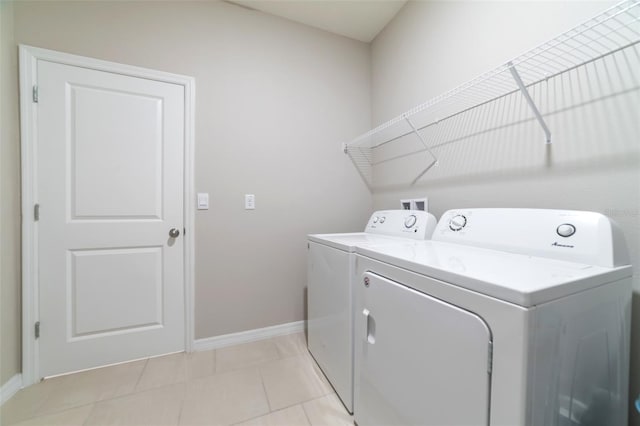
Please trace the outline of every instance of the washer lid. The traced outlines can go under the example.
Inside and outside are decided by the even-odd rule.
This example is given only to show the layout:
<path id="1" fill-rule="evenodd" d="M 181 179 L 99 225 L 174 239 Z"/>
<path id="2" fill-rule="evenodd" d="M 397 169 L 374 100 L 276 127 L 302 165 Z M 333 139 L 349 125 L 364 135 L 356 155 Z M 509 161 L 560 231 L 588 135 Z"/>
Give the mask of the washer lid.
<path id="1" fill-rule="evenodd" d="M 412 241 L 385 246 L 373 247 L 357 247 L 356 253 L 374 259 L 465 288 L 525 307 L 533 306 L 595 287 L 608 282 L 631 276 L 632 271 L 630 266 L 609 268 L 530 256 L 437 241 Z"/>
<path id="2" fill-rule="evenodd" d="M 317 234 L 312 234 L 308 235 L 308 240 L 318 243 L 330 246 L 337 249 L 349 252 L 355 252 L 357 246 L 366 247 L 374 247 L 387 244 L 398 244 L 407 241 L 407 238 L 394 237 L 383 235 L 373 234 L 366 232 L 358 232 L 356 233 Z"/>

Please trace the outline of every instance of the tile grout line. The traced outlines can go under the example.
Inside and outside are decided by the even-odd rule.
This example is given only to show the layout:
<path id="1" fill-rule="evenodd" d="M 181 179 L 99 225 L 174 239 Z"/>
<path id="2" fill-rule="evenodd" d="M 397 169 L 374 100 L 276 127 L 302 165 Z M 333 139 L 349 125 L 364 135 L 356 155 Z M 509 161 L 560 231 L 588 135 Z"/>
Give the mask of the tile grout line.
<path id="1" fill-rule="evenodd" d="M 239 421 L 231 424 L 230 426 L 233 426 L 248 422 L 254 420 L 276 413 L 283 411 L 296 406 L 296 405 L 300 405 L 304 413 L 304 407 L 302 407 L 302 403 L 300 403 L 273 411 L 270 411 L 269 413 L 256 416 Z M 305 412 L 305 416 L 308 420 L 308 418 Z"/>
<path id="2" fill-rule="evenodd" d="M 183 411 L 184 411 L 185 402 L 187 398 L 188 384 L 189 383 L 185 382 L 184 387 L 181 404 L 180 405 L 180 409 L 176 426 L 182 425 L 181 424 Z"/>
<path id="3" fill-rule="evenodd" d="M 141 371 L 137 381 L 136 382 L 133 388 L 133 392 L 131 393 L 137 393 L 137 388 L 144 373 L 145 372 L 150 358 L 148 358 L 145 360 L 145 364 Z"/>
<path id="4" fill-rule="evenodd" d="M 187 381 L 177 382 L 163 384 L 158 386 L 133 392 L 102 399 L 98 400 L 79 406 L 68 408 L 71 409 L 78 408 L 87 405 L 92 404 L 97 405 L 98 403 L 107 402 L 139 395 L 144 394 L 150 392 L 156 391 L 173 386 L 184 384 L 186 387 Z M 59 412 L 57 412 L 50 414 L 55 414 Z M 68 410 L 62 410 L 67 411 Z"/>
<path id="5" fill-rule="evenodd" d="M 222 371 L 218 371 L 219 365 L 217 358 L 217 353 L 219 349 L 223 350 L 229 348 L 233 348 L 234 346 L 230 346 L 225 348 L 216 349 L 216 374 L 221 374 L 230 372 L 234 371 L 238 371 L 250 368 L 258 368 L 258 369 L 266 364 L 284 359 L 281 355 L 275 342 L 270 342 L 273 344 L 274 350 L 276 357 L 249 363 L 236 367 Z M 235 346 L 247 345 L 258 343 L 265 343 L 274 338 L 269 338 L 253 342 L 243 343 Z"/>
<path id="6" fill-rule="evenodd" d="M 271 405 L 264 381 L 263 375 L 262 373 L 262 369 L 258 367 L 257 369 L 259 374 L 262 387 L 269 410 L 269 413 L 273 412 L 272 411 Z"/>
<path id="7" fill-rule="evenodd" d="M 298 354 L 276 360 L 265 362 L 257 366 L 260 373 L 262 384 L 263 382 L 263 388 L 267 396 L 267 400 L 270 409 L 270 413 L 273 412 L 278 411 L 292 407 L 299 404 L 301 405 L 308 402 L 318 399 L 326 397 L 330 395 L 334 395 L 337 394 L 322 371 L 318 366 L 320 373 L 325 379 L 329 385 L 326 391 L 324 391 L 318 396 L 300 401 L 293 404 L 288 405 L 281 407 L 274 411 L 271 409 L 271 405 L 268 398 L 268 395 L 262 374 L 262 368 L 264 365 L 272 362 L 286 360 L 294 358 L 306 359 L 310 359 L 311 365 L 311 369 L 315 375 L 317 374 L 316 370 L 313 365 L 317 366 L 316 361 L 310 355 L 307 350 L 302 352 Z"/>
<path id="8" fill-rule="evenodd" d="M 41 417 L 59 412 L 55 410 L 52 411 L 39 413 L 39 411 L 45 407 L 47 402 L 51 399 L 54 393 L 54 389 L 52 388 L 45 392 L 44 398 L 38 402 L 37 407 L 35 407 L 30 418 L 34 418 Z M 41 379 L 38 383 L 35 384 L 36 386 L 42 384 L 42 386 L 47 386 L 44 384 L 46 380 L 54 380 L 58 379 L 64 384 L 64 380 L 69 380 L 73 381 L 76 374 L 81 374 L 81 372 L 74 373 L 46 378 Z M 47 385 L 53 386 L 50 381 Z M 60 387 L 60 384 L 56 385 Z"/>
<path id="9" fill-rule="evenodd" d="M 50 414 L 57 414 L 66 411 L 82 407 L 88 405 L 92 404 L 94 406 L 90 412 L 89 415 L 83 424 L 85 426 L 91 414 L 96 407 L 99 403 L 115 401 L 121 399 L 128 398 L 141 395 L 148 393 L 157 391 L 174 386 L 183 385 L 185 388 L 182 399 L 181 412 L 182 414 L 182 407 L 184 403 L 186 396 L 186 391 L 187 381 L 183 382 L 178 382 L 165 384 L 157 387 L 152 388 L 126 394 L 116 396 L 95 401 L 91 403 L 85 404 L 81 406 L 74 407 L 58 412 Z"/>
<path id="10" fill-rule="evenodd" d="M 263 375 L 262 370 L 259 365 L 258 370 L 262 386 L 269 409 L 269 413 L 272 413 L 273 411 L 267 390 Z M 274 361 L 278 361 L 283 359 L 282 354 L 278 346 L 273 337 L 269 339 L 275 348 L 278 358 L 274 360 L 271 360 L 261 364 L 263 365 Z"/>
<path id="11" fill-rule="evenodd" d="M 335 392 L 331 392 L 333 393 L 324 394 L 318 397 L 316 397 L 308 399 L 289 405 L 285 406 L 274 411 L 275 412 L 285 409 L 293 407 L 296 405 L 303 405 L 303 404 L 317 400 L 328 397 L 328 396 L 335 395 Z M 342 405 L 342 402 L 339 403 Z"/>
<path id="12" fill-rule="evenodd" d="M 67 408 L 54 407 L 47 410 L 41 411 L 52 398 L 55 393 L 55 389 L 50 389 L 40 403 L 38 407 L 34 410 L 34 414 L 33 418 L 44 417 L 44 416 L 53 415 L 73 409 L 91 404 L 95 404 L 98 400 L 94 400 L 77 406 L 72 405 L 65 407 Z M 75 388 L 79 376 L 89 371 L 94 371 L 98 369 L 91 369 L 89 370 L 85 370 L 59 376 L 55 376 L 44 380 L 54 380 L 59 378 L 62 382 L 62 384 L 57 384 L 57 387 L 65 388 L 65 382 L 62 380 L 69 381 L 66 385 Z"/>
<path id="13" fill-rule="evenodd" d="M 43 398 L 36 403 L 37 407 L 34 410 L 31 415 L 22 420 L 18 421 L 18 423 L 30 420 L 63 413 L 67 411 L 81 408 L 90 405 L 95 406 L 90 411 L 87 417 L 83 423 L 84 424 L 97 404 L 103 401 L 108 401 L 131 395 L 136 393 L 134 384 L 134 387 L 131 392 L 120 395 L 112 396 L 100 399 L 100 398 L 78 405 L 71 405 L 64 408 L 54 408 L 43 412 L 39 412 L 52 397 L 54 393 L 54 388 L 46 392 Z M 57 376 L 50 379 L 45 379 L 33 386 L 36 386 L 45 381 L 59 378 L 63 378 L 67 380 L 71 380 L 71 385 L 73 385 L 78 376 L 83 373 L 90 371 L 96 371 L 102 368 L 109 368 L 113 366 L 107 366 L 88 370 L 80 371 L 66 375 Z M 128 363 L 120 363 L 119 365 L 124 365 Z M 141 360 L 131 361 L 131 363 L 136 362 Z M 145 367 L 146 365 L 147 359 L 145 359 Z"/>
<path id="14" fill-rule="evenodd" d="M 304 414 L 306 418 L 309 425 L 312 426 L 313 426 L 312 423 L 311 418 L 310 418 L 304 405 L 306 403 L 300 403 L 301 406 Z M 308 400 L 307 402 L 309 402 Z"/>
<path id="15" fill-rule="evenodd" d="M 86 426 L 88 422 L 91 417 L 91 415 L 96 408 L 96 402 L 95 402 L 91 404 L 93 405 L 91 409 L 88 413 L 87 416 L 82 423 L 82 426 Z"/>
<path id="16" fill-rule="evenodd" d="M 36 415 L 20 420 L 6 424 L 6 426 L 11 426 L 26 422 L 28 422 L 43 418 L 45 417 L 54 416 L 70 411 L 82 408 L 91 405 L 95 406 L 95 400 L 94 402 L 90 402 L 82 405 L 69 407 L 60 411 L 56 411 L 40 415 Z M 82 424 L 85 424 L 89 416 L 88 414 L 86 419 L 84 420 Z M 93 409 L 89 411 L 89 415 L 90 414 Z"/>
<path id="17" fill-rule="evenodd" d="M 289 405 L 270 412 L 269 413 L 260 415 L 246 419 L 240 421 L 232 424 L 231 426 L 241 424 L 253 420 L 275 413 L 289 409 L 294 407 L 300 405 L 310 426 L 313 426 L 310 418 L 304 406 L 304 404 L 314 401 L 326 398 L 332 395 L 335 395 L 335 393 L 331 393 L 326 395 L 315 398 L 313 398 L 299 402 L 295 404 Z M 341 406 L 342 409 L 344 409 L 348 416 L 351 416 L 345 408 Z M 342 405 L 341 401 L 338 403 Z"/>

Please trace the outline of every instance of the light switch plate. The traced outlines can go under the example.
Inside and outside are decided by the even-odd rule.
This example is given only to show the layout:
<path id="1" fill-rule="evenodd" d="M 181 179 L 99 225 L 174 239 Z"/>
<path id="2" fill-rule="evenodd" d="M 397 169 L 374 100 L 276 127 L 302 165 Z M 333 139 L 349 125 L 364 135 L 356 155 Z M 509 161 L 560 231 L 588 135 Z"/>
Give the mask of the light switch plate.
<path id="1" fill-rule="evenodd" d="M 245 194 L 245 208 L 246 210 L 250 210 L 255 209 L 255 195 L 253 194 Z"/>
<path id="2" fill-rule="evenodd" d="M 197 209 L 200 210 L 205 210 L 209 209 L 209 194 L 207 193 L 198 193 L 197 196 Z"/>

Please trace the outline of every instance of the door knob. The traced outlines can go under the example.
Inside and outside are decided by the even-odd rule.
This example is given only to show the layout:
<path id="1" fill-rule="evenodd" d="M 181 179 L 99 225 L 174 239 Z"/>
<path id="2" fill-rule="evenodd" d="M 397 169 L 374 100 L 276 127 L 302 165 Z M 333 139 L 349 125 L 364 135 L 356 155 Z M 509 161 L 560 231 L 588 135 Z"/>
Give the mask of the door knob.
<path id="1" fill-rule="evenodd" d="M 169 236 L 172 238 L 176 238 L 180 235 L 180 231 L 178 229 L 174 228 L 172 228 L 169 232 Z"/>

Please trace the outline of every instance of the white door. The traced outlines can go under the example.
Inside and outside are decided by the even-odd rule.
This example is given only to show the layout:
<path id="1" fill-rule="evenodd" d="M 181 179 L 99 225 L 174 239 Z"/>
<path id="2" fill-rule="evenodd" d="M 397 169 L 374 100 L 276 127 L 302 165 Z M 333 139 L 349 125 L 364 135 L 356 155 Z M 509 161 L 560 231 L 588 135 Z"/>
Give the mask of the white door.
<path id="1" fill-rule="evenodd" d="M 363 278 L 367 280 L 368 288 L 358 282 L 356 322 L 356 363 L 354 408 L 355 422 L 360 426 L 386 425 L 403 426 L 413 425 L 418 426 L 476 426 L 489 425 L 490 384 L 490 352 L 491 334 L 483 320 L 474 314 L 396 283 L 373 273 L 366 273 Z"/>
<path id="2" fill-rule="evenodd" d="M 184 87 L 180 85 L 40 60 L 37 64 L 39 97 L 37 107 L 37 197 L 40 207 L 38 243 L 40 327 L 40 376 L 48 376 L 147 356 L 185 350 L 183 254 Z M 177 236 L 169 236 L 171 228 L 181 233 Z"/>

